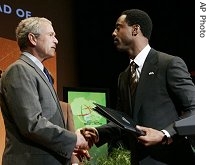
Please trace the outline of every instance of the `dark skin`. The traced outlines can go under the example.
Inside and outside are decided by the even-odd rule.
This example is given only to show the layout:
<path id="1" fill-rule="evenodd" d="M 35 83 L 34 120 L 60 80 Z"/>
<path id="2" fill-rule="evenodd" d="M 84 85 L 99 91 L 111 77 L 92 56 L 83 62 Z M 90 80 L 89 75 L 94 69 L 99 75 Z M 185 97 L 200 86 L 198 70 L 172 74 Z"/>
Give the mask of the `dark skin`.
<path id="1" fill-rule="evenodd" d="M 121 15 L 118 19 L 116 23 L 116 27 L 113 32 L 112 35 L 114 39 L 114 43 L 116 47 L 119 51 L 122 51 L 127 52 L 130 59 L 134 59 L 149 43 L 148 39 L 142 34 L 140 25 L 135 25 L 129 26 L 126 21 L 126 15 Z M 164 135 L 161 131 L 150 128 L 138 126 L 136 128 L 145 132 L 145 136 L 140 136 L 137 138 L 139 142 L 145 145 L 146 146 L 154 145 L 162 142 Z M 171 139 L 168 141 L 171 142 Z"/>
<path id="2" fill-rule="evenodd" d="M 80 132 L 85 138 L 88 142 L 88 144 L 89 148 L 85 149 L 78 147 L 74 149 L 73 155 L 74 155 L 78 158 L 80 162 L 84 162 L 82 161 L 86 159 L 89 160 L 90 160 L 91 157 L 88 151 L 88 149 L 92 147 L 98 140 L 97 138 L 98 138 L 97 132 L 92 132 L 90 129 L 90 131 L 83 129 L 78 129 L 79 132 L 80 130 Z"/>
<path id="3" fill-rule="evenodd" d="M 125 20 L 126 16 L 127 15 L 121 15 L 118 19 L 114 30 L 112 34 L 112 35 L 114 39 L 114 43 L 116 47 L 119 51 L 126 52 L 127 52 L 128 55 L 130 59 L 134 59 L 148 44 L 149 42 L 147 38 L 142 34 L 140 25 L 135 25 L 129 26 Z M 136 128 L 145 132 L 145 136 L 141 136 L 137 137 L 138 142 L 139 142 L 146 146 L 149 146 L 161 143 L 164 136 L 163 132 L 160 131 L 152 128 L 137 126 Z M 96 130 L 92 128 L 84 128 L 82 133 L 85 138 L 88 138 L 85 140 L 88 140 L 90 145 L 91 146 L 98 141 L 99 137 L 97 135 L 97 130 Z M 170 140 L 169 138 L 169 143 L 172 142 L 171 138 Z"/>
<path id="4" fill-rule="evenodd" d="M 134 59 L 139 52 L 143 50 L 143 49 L 148 43 L 148 39 L 145 37 L 143 35 L 140 29 L 141 29 L 140 25 L 135 25 L 129 26 L 125 20 L 126 16 L 127 15 L 123 15 L 119 17 L 116 23 L 116 26 L 112 34 L 112 36 L 114 39 L 114 43 L 116 47 L 119 51 L 127 52 L 128 55 L 130 59 Z"/>
<path id="5" fill-rule="evenodd" d="M 85 128 L 80 130 L 81 133 L 85 138 L 88 142 L 88 146 L 91 148 L 96 142 L 98 142 L 99 139 L 98 134 L 96 129 L 92 128 L 88 129 L 90 128 Z"/>

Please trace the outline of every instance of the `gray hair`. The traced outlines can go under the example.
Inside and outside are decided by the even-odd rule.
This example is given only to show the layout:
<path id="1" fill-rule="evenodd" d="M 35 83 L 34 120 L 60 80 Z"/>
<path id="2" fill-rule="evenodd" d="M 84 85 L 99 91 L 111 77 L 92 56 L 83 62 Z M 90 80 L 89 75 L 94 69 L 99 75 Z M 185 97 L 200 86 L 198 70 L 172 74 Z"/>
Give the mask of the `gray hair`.
<path id="1" fill-rule="evenodd" d="M 31 33 L 36 34 L 34 35 L 39 35 L 40 33 L 40 24 L 43 22 L 47 22 L 51 24 L 53 24 L 49 20 L 43 17 L 30 17 L 28 18 L 27 18 L 21 21 L 18 25 L 16 29 L 16 39 L 18 43 L 20 50 L 25 50 L 23 49 L 27 48 L 28 44 L 28 34 Z"/>

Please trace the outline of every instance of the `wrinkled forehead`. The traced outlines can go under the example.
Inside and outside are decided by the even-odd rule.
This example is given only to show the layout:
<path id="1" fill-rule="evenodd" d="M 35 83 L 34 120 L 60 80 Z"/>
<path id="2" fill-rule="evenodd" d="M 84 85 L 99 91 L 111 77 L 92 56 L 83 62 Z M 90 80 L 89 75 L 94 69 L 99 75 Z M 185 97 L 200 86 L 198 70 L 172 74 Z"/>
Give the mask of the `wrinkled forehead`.
<path id="1" fill-rule="evenodd" d="M 54 32 L 54 30 L 51 24 L 51 23 L 44 21 L 42 23 L 41 21 L 40 28 L 40 32 L 43 33 Z"/>

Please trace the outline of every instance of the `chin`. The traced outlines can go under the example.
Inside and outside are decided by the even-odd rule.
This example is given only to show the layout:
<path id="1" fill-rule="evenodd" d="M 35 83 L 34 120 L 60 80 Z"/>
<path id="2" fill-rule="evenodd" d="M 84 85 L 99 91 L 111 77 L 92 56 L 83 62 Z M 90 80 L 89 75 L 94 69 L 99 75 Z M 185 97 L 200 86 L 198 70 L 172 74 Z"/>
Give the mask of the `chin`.
<path id="1" fill-rule="evenodd" d="M 121 47 L 120 48 L 119 46 L 115 48 L 120 52 L 125 52 L 126 50 Z"/>
<path id="2" fill-rule="evenodd" d="M 46 59 L 49 59 L 54 57 L 56 55 L 54 54 L 50 54 L 52 55 L 48 55 L 44 58 Z"/>

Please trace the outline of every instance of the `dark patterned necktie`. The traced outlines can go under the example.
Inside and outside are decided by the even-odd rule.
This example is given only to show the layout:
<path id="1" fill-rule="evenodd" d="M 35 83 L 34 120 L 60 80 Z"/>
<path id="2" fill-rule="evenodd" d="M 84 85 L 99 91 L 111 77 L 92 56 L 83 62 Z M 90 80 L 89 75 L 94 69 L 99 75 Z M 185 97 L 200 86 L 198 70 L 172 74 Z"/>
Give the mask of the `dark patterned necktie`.
<path id="1" fill-rule="evenodd" d="M 50 83 L 53 85 L 53 81 L 51 76 L 47 69 L 46 70 L 45 66 L 43 70 L 47 77 Z"/>
<path id="2" fill-rule="evenodd" d="M 133 97 L 133 93 L 134 94 L 139 80 L 137 70 L 138 66 L 133 60 L 130 65 L 130 73 L 131 71 L 130 78 L 130 84 L 131 94 Z"/>

